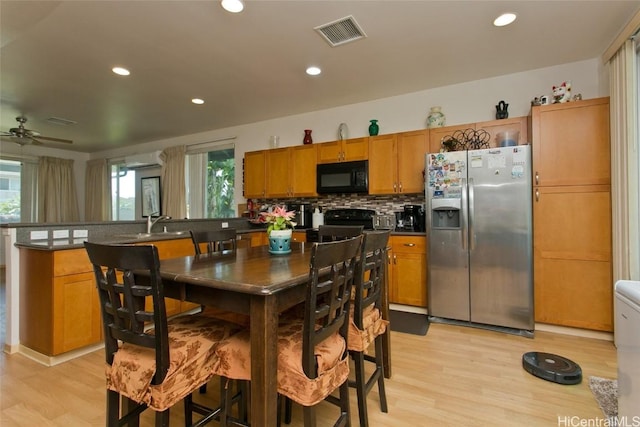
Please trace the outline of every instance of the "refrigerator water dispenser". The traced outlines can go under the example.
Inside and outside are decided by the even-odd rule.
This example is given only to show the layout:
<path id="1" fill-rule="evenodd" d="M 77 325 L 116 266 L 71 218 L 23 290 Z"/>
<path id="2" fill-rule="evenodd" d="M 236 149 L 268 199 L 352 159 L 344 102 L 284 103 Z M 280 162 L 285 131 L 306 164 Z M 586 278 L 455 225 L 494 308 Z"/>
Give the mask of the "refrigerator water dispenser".
<path id="1" fill-rule="evenodd" d="M 431 201 L 431 223 L 433 229 L 454 228 L 460 228 L 460 199 L 435 199 Z"/>

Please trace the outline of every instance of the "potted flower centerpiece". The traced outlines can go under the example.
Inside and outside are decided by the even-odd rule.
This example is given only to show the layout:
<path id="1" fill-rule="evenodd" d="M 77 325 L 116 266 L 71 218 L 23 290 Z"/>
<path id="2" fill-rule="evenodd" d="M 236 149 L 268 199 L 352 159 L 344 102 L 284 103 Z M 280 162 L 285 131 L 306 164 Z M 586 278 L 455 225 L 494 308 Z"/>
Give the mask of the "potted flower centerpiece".
<path id="1" fill-rule="evenodd" d="M 285 254 L 291 252 L 290 243 L 292 236 L 292 231 L 296 224 L 293 220 L 295 213 L 294 211 L 288 211 L 282 206 L 277 206 L 270 212 L 262 212 L 261 215 L 262 222 L 268 224 L 267 231 L 269 239 L 270 252 L 274 254 Z"/>

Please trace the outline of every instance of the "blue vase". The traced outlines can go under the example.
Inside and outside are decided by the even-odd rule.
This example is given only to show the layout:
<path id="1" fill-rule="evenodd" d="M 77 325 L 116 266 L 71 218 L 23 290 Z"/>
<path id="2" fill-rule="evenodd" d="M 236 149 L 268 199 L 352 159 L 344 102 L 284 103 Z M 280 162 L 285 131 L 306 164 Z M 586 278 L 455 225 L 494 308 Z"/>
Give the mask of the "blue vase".
<path id="1" fill-rule="evenodd" d="M 269 252 L 273 254 L 286 254 L 291 253 L 290 242 L 291 242 L 292 234 L 291 230 L 281 230 L 279 231 L 271 231 L 269 238 Z"/>

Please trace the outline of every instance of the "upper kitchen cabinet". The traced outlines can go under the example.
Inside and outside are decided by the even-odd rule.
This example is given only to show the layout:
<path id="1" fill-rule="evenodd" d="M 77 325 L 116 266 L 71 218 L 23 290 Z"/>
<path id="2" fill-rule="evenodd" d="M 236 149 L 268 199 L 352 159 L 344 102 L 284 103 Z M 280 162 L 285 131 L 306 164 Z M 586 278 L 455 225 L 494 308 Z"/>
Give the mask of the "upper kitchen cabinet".
<path id="1" fill-rule="evenodd" d="M 442 147 L 441 143 L 445 138 L 453 135 L 457 131 L 463 131 L 470 128 L 475 129 L 475 124 L 467 124 L 448 126 L 437 128 L 433 128 L 429 129 L 429 140 L 428 153 L 435 153 L 439 152 Z"/>
<path id="2" fill-rule="evenodd" d="M 531 114 L 532 137 L 534 142 L 533 147 L 534 185 L 547 186 L 572 185 L 610 185 L 609 99 L 605 97 L 595 99 L 533 107 Z"/>
<path id="3" fill-rule="evenodd" d="M 316 196 L 316 162 L 317 158 L 316 145 L 311 144 L 277 149 L 267 150 L 266 155 L 266 197 L 278 198 L 285 197 L 309 197 Z"/>
<path id="4" fill-rule="evenodd" d="M 499 147 L 498 134 L 504 132 L 514 133 L 518 132 L 519 137 L 518 141 L 519 145 L 523 145 L 529 143 L 528 128 L 528 117 L 525 116 L 519 117 L 496 120 L 476 123 L 475 126 L 476 131 L 484 130 L 489 133 L 490 137 L 490 142 L 489 140 L 490 147 Z"/>
<path id="5" fill-rule="evenodd" d="M 244 181 L 244 198 L 263 198 L 266 194 L 266 182 L 265 177 L 266 153 L 265 149 L 260 151 L 249 152 L 245 152 L 244 163 L 243 177 Z"/>
<path id="6" fill-rule="evenodd" d="M 367 160 L 369 155 L 369 137 L 362 137 L 317 144 L 317 163 L 332 163 L 348 161 Z"/>
<path id="7" fill-rule="evenodd" d="M 488 142 L 490 147 L 499 147 L 498 134 L 502 132 L 518 132 L 519 136 L 519 144 L 521 145 L 529 143 L 528 120 L 528 116 L 519 117 L 465 124 L 429 129 L 429 152 L 439 152 L 442 147 L 441 144 L 443 140 L 459 131 L 460 132 L 470 129 L 477 131 L 484 130 L 489 134 L 489 138 Z"/>
<path id="8" fill-rule="evenodd" d="M 369 194 L 401 194 L 420 193 L 424 191 L 424 177 L 422 173 L 425 167 L 425 155 L 427 151 L 428 139 L 426 130 L 417 131 L 386 135 L 375 136 L 369 137 Z"/>

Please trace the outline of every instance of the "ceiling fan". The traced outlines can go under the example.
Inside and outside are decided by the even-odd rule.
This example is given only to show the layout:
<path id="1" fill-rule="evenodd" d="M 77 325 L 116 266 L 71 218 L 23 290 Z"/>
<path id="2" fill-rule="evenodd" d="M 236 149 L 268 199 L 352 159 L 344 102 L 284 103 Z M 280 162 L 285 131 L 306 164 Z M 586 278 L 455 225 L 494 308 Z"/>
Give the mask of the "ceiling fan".
<path id="1" fill-rule="evenodd" d="M 4 131 L 0 131 L 0 136 L 10 137 L 8 139 L 20 145 L 32 144 L 39 145 L 46 141 L 65 143 L 72 144 L 71 140 L 55 138 L 51 137 L 41 136 L 39 132 L 27 129 L 23 125 L 27 122 L 27 118 L 23 116 L 15 117 L 19 124 L 17 128 L 11 128 L 8 132 Z"/>

